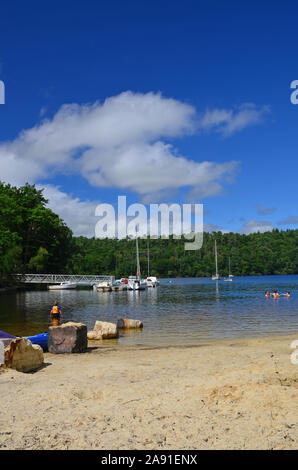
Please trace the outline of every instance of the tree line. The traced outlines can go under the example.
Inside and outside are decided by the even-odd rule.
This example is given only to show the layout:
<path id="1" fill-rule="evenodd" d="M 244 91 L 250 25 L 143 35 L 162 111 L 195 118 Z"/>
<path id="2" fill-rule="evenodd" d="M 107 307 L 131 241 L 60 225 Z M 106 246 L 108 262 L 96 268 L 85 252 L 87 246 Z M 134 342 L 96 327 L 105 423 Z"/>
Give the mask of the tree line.
<path id="1" fill-rule="evenodd" d="M 46 206 L 48 201 L 44 197 L 42 191 L 28 184 L 19 188 L 0 182 L 0 287 L 13 282 L 13 273 L 28 273 L 100 274 L 113 275 L 117 278 L 136 274 L 136 250 L 135 241 L 128 238 L 119 240 L 115 239 L 99 239 L 82 237 L 75 237 L 62 219 Z M 148 246 L 149 251 L 150 275 L 161 277 L 189 277 L 210 276 L 215 273 L 214 241 L 217 240 L 219 274 L 228 275 L 230 258 L 231 273 L 237 276 L 249 275 L 298 274 L 298 230 L 279 231 L 275 228 L 272 232 L 257 233 L 246 235 L 232 232 L 223 234 L 222 232 L 204 233 L 203 247 L 198 251 L 184 251 L 184 237 L 178 240 L 171 237 L 167 239 L 139 239 L 141 271 L 143 276 L 147 276 L 148 262 Z"/>

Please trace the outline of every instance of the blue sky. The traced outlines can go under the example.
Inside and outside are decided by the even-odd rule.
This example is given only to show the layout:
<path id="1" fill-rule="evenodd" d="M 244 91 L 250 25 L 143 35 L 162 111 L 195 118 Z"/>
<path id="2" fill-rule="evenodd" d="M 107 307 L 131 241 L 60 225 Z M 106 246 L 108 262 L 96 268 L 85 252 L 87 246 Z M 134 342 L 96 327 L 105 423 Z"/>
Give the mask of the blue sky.
<path id="1" fill-rule="evenodd" d="M 290 83 L 298 77 L 297 2 L 167 1 L 148 1 L 54 2 L 10 2 L 0 6 L 0 78 L 6 86 L 5 105 L 0 105 L 0 179 L 18 185 L 26 181 L 44 186 L 52 208 L 61 215 L 76 233 L 91 235 L 94 228 L 94 208 L 97 202 L 116 203 L 118 195 L 126 194 L 129 202 L 204 202 L 206 227 L 246 233 L 273 228 L 298 228 L 296 142 L 298 126 L 298 107 L 290 102 Z"/>

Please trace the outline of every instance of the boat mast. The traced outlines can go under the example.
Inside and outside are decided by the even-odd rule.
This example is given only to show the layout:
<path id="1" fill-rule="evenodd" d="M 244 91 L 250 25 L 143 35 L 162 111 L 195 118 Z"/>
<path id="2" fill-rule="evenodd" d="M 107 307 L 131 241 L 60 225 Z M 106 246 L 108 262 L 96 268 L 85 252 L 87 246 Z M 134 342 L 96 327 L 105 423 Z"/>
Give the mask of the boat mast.
<path id="1" fill-rule="evenodd" d="M 139 255 L 138 242 L 138 238 L 136 234 L 136 246 L 137 262 L 137 277 L 139 280 L 141 276 L 140 269 L 140 264 Z"/>
<path id="2" fill-rule="evenodd" d="M 230 256 L 229 258 L 229 277 L 231 273 L 230 270 Z"/>
<path id="3" fill-rule="evenodd" d="M 150 259 L 149 244 L 149 239 L 147 239 L 147 255 L 148 271 L 148 278 L 150 274 Z"/>
<path id="4" fill-rule="evenodd" d="M 216 272 L 216 276 L 218 276 L 218 266 L 217 255 L 217 251 L 216 238 L 215 241 L 215 256 Z"/>

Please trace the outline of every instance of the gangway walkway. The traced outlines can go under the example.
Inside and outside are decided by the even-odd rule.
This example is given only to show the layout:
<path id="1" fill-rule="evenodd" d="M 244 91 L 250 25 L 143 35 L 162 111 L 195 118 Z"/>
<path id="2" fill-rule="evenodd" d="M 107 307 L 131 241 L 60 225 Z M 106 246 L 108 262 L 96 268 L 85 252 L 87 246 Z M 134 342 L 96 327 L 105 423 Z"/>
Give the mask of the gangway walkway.
<path id="1" fill-rule="evenodd" d="M 115 278 L 114 276 L 102 275 L 76 275 L 54 274 L 16 274 L 13 276 L 16 281 L 23 283 L 53 284 L 59 284 L 62 282 L 66 282 L 70 281 L 82 285 L 91 285 L 97 284 L 102 281 L 114 282 Z"/>

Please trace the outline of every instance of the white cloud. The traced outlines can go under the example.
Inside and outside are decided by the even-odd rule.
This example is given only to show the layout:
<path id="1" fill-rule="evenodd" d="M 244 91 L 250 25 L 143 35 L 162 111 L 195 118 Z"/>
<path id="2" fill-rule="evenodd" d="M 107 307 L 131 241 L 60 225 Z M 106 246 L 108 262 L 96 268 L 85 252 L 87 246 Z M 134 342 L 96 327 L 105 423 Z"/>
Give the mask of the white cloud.
<path id="1" fill-rule="evenodd" d="M 199 125 L 202 129 L 215 131 L 226 137 L 242 130 L 247 127 L 258 124 L 262 122 L 265 114 L 269 112 L 269 107 L 267 106 L 258 107 L 252 103 L 246 103 L 234 109 L 219 109 L 207 110 L 200 120 Z"/>
<path id="2" fill-rule="evenodd" d="M 157 202 L 168 195 L 174 196 L 182 187 L 189 187 L 189 197 L 200 198 L 217 195 L 222 191 L 224 183 L 231 183 L 238 163 L 234 161 L 222 163 L 207 161 L 202 158 L 198 161 L 191 160 L 182 155 L 169 143 L 169 139 L 175 138 L 194 133 L 201 129 L 212 130 L 226 136 L 253 124 L 259 123 L 267 109 L 250 104 L 241 106 L 236 110 L 211 110 L 199 117 L 194 107 L 174 99 L 164 97 L 158 93 L 135 93 L 128 91 L 99 103 L 81 105 L 73 104 L 63 106 L 52 119 L 45 119 L 33 128 L 22 131 L 15 140 L 0 143 L 0 180 L 16 185 L 54 180 L 55 175 L 82 175 L 92 186 L 117 188 L 123 192 L 128 189 L 139 194 L 144 202 Z M 94 214 L 96 203 L 91 201 L 83 201 L 60 190 L 57 186 L 49 184 L 45 186 L 45 194 L 49 201 L 50 207 L 60 215 L 76 234 L 93 235 L 96 221 Z M 47 111 L 42 107 L 41 116 Z"/>
<path id="3" fill-rule="evenodd" d="M 244 234 L 249 234 L 257 232 L 263 233 L 269 231 L 273 231 L 274 227 L 270 222 L 266 221 L 251 220 L 242 225 L 242 226 L 238 231 L 239 233 Z"/>
<path id="4" fill-rule="evenodd" d="M 47 112 L 47 108 L 48 107 L 44 106 L 40 109 L 39 117 L 42 118 Z"/>
<path id="5" fill-rule="evenodd" d="M 290 216 L 286 218 L 278 222 L 277 221 L 278 225 L 298 225 L 298 216 Z"/>
<path id="6" fill-rule="evenodd" d="M 0 144 L 0 163 L 2 178 L 6 180 L 11 179 L 15 182 L 35 181 L 46 176 L 49 171 L 53 172 L 62 171 L 68 173 L 71 165 L 72 171 L 82 172 L 90 178 L 90 173 L 103 170 L 112 157 L 115 162 L 121 153 L 145 143 L 150 147 L 150 142 L 155 141 L 161 137 L 167 138 L 180 136 L 194 131 L 195 127 L 194 117 L 195 109 L 191 106 L 172 99 L 163 98 L 160 94 L 134 94 L 130 92 L 125 92 L 115 97 L 109 98 L 102 104 L 97 102 L 92 105 L 64 105 L 51 120 L 45 120 L 40 124 L 31 129 L 22 132 L 14 141 Z M 109 185 L 109 180 L 100 181 L 97 175 L 96 182 L 100 185 Z M 131 149 L 131 158 L 138 158 L 142 161 L 142 154 L 135 155 Z M 87 149 L 92 149 L 92 158 L 88 158 L 85 154 Z M 22 161 L 24 167 L 23 171 L 18 171 L 19 165 Z M 80 152 L 82 158 L 76 158 Z M 143 167 L 140 172 L 145 172 Z"/>
<path id="7" fill-rule="evenodd" d="M 257 210 L 258 214 L 265 215 L 266 215 L 274 213 L 277 209 L 274 207 L 268 208 L 262 205 L 258 205 L 257 208 Z"/>
<path id="8" fill-rule="evenodd" d="M 203 228 L 204 232 L 208 232 L 212 233 L 213 232 L 217 232 L 221 231 L 223 233 L 227 232 L 226 231 L 222 229 L 222 227 L 218 225 L 210 223 L 204 223 Z"/>
<path id="9" fill-rule="evenodd" d="M 123 189 L 127 188 L 141 194 L 156 193 L 168 188 L 177 188 L 185 186 L 198 186 L 204 196 L 217 194 L 221 188 L 219 181 L 228 174 L 232 174 L 236 170 L 237 162 L 231 162 L 220 164 L 205 161 L 198 163 L 175 155 L 171 146 L 159 141 L 153 144 L 141 143 L 103 150 L 97 148 L 86 151 L 81 160 L 82 164 L 82 173 L 93 186 L 111 186 Z"/>
<path id="10" fill-rule="evenodd" d="M 82 201 L 78 198 L 70 195 L 60 190 L 58 186 L 48 185 L 43 186 L 37 185 L 38 189 L 44 189 L 43 193 L 45 197 L 49 201 L 48 206 L 51 209 L 61 217 L 71 229 L 76 237 L 81 235 L 89 237 L 95 236 L 95 225 L 98 219 L 95 215 L 95 208 L 98 203 L 89 201 Z"/>
<path id="11" fill-rule="evenodd" d="M 208 112 L 198 123 L 195 108 L 189 105 L 173 99 L 165 98 L 161 94 L 124 92 L 117 96 L 106 99 L 104 103 L 96 103 L 89 105 L 64 105 L 51 120 L 46 119 L 34 127 L 24 131 L 13 141 L 0 143 L 0 158 L 1 180 L 18 185 L 28 182 L 32 183 L 53 177 L 57 174 L 81 174 L 93 185 L 99 187 L 112 187 L 134 191 L 144 196 L 149 193 L 160 193 L 186 186 L 193 187 L 196 193 L 203 197 L 218 194 L 222 188 L 222 182 L 232 175 L 236 167 L 236 162 L 217 163 L 203 160 L 196 162 L 178 154 L 176 150 L 163 140 L 193 133 L 200 127 L 210 128 L 225 133 L 233 132 L 254 121 L 258 121 L 261 112 L 251 105 L 237 111 L 217 110 Z M 240 117 L 244 114 L 251 116 L 246 121 Z"/>

